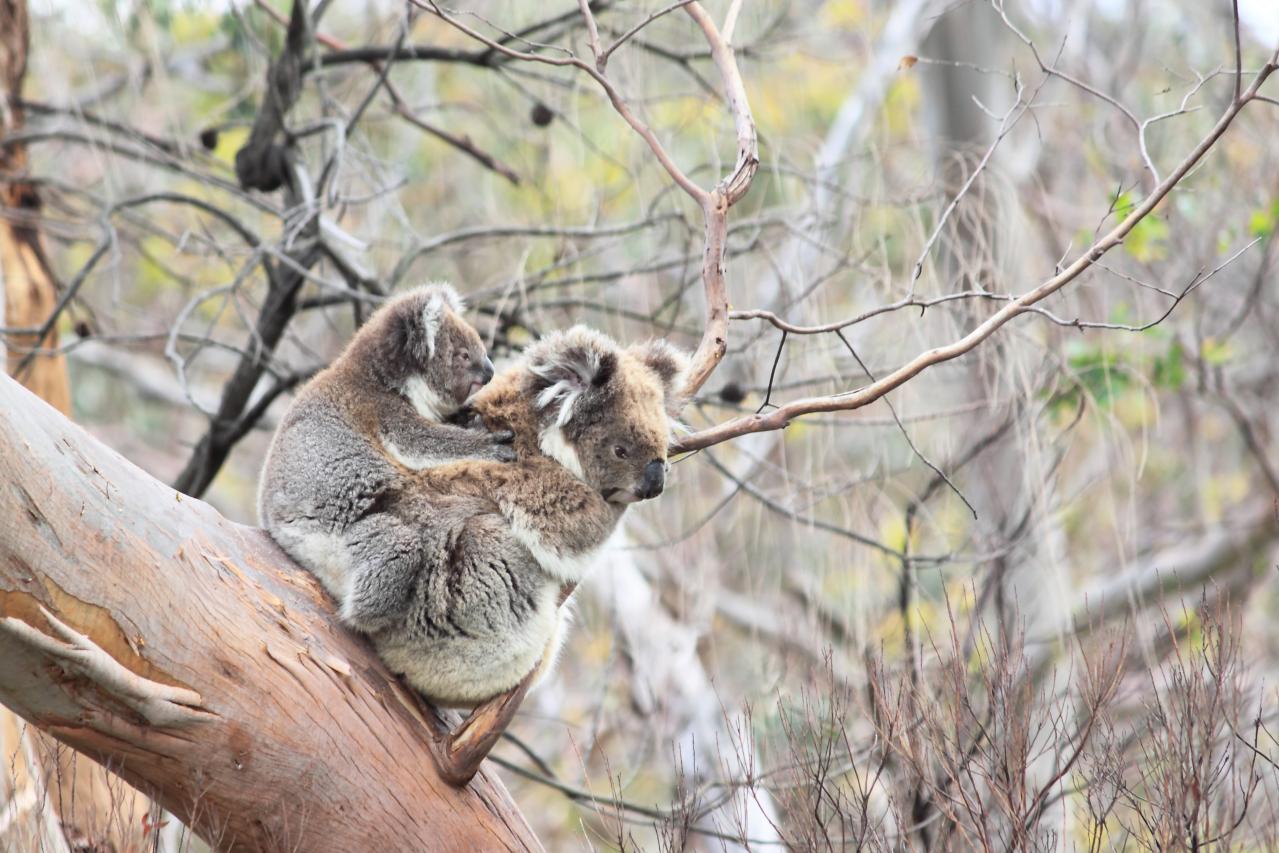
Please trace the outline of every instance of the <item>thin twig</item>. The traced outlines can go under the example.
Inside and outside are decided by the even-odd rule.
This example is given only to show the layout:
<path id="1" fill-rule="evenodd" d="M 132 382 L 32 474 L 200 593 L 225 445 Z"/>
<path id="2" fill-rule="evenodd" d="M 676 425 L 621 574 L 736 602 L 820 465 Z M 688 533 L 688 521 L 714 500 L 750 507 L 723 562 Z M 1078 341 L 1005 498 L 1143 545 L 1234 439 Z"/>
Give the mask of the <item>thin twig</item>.
<path id="1" fill-rule="evenodd" d="M 927 350 L 878 381 L 851 392 L 830 396 L 797 400 L 768 413 L 735 419 L 677 439 L 671 445 L 672 452 L 686 452 L 703 448 L 750 433 L 781 429 L 797 417 L 806 414 L 857 409 L 869 404 L 932 366 L 968 353 L 1017 316 L 1030 312 L 1033 306 L 1072 282 L 1110 250 L 1121 244 L 1129 233 L 1171 192 L 1222 136 L 1276 68 L 1273 62 L 1264 67 L 1238 101 L 1231 103 L 1212 128 L 1174 170 L 1157 186 L 1118 224 L 1065 269 L 1006 305 L 958 341 Z"/>

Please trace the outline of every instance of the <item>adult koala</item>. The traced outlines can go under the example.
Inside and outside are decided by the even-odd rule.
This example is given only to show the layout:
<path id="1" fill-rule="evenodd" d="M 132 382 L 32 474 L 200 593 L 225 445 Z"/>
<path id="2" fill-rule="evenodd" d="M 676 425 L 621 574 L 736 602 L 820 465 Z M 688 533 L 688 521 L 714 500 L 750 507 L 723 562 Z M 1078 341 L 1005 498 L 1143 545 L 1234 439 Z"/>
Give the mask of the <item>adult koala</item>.
<path id="1" fill-rule="evenodd" d="M 579 582 L 629 504 L 657 496 L 664 488 L 671 420 L 678 411 L 687 356 L 660 340 L 623 349 L 605 335 L 580 326 L 549 335 L 527 349 L 521 360 L 495 378 L 473 399 L 472 406 L 489 429 L 514 432 L 515 463 L 463 460 L 406 474 L 404 487 L 396 491 L 382 510 L 419 530 L 418 540 L 383 546 L 379 559 L 356 566 L 349 589 L 340 592 L 345 620 L 369 634 L 386 663 L 436 704 L 470 707 L 515 687 L 537 667 L 544 673 L 552 666 L 567 625 L 561 595 Z"/>

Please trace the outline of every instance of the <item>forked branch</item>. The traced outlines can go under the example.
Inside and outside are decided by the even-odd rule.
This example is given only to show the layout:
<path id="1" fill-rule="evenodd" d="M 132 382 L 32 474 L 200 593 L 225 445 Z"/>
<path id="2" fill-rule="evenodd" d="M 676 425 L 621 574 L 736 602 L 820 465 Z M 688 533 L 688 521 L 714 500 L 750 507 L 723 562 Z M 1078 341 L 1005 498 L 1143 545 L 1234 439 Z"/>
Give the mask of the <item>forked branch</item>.
<path id="1" fill-rule="evenodd" d="M 697 185 L 675 162 L 651 128 L 635 113 L 606 73 L 608 59 L 617 46 L 661 15 L 653 15 L 606 49 L 601 46 L 593 15 L 587 3 L 581 3 L 593 61 L 587 61 L 569 51 L 550 54 L 517 50 L 472 28 L 431 0 L 410 0 L 492 50 L 512 59 L 561 67 L 571 67 L 586 73 L 599 85 L 618 114 L 643 139 L 654 156 L 676 184 L 701 207 L 704 221 L 705 250 L 702 268 L 703 291 L 706 302 L 705 326 L 685 384 L 685 397 L 692 397 L 705 383 L 726 353 L 729 316 L 729 299 L 725 273 L 725 256 L 728 210 L 748 192 L 759 163 L 755 126 L 746 92 L 729 39 L 724 36 L 699 2 L 679 3 L 703 33 L 719 75 L 735 127 L 737 154 L 733 169 L 710 190 Z M 734 0 L 726 19 L 735 23 L 741 0 Z M 675 7 L 666 7 L 662 15 Z"/>

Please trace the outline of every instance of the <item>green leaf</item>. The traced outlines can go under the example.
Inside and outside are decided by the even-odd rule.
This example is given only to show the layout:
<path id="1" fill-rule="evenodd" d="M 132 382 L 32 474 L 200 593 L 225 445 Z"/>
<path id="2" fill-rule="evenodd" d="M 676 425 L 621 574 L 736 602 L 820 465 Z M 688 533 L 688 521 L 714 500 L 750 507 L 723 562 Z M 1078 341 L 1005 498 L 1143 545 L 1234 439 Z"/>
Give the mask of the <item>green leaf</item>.
<path id="1" fill-rule="evenodd" d="M 1164 259 L 1167 254 L 1166 242 L 1169 235 L 1169 227 L 1165 221 L 1152 213 L 1138 223 L 1130 232 L 1124 241 L 1125 249 L 1138 261 L 1144 263 Z"/>
<path id="2" fill-rule="evenodd" d="M 1273 204 L 1270 208 L 1263 208 L 1253 211 L 1249 220 L 1249 233 L 1254 237 L 1266 237 L 1273 233 L 1276 223 L 1276 208 Z"/>
<path id="3" fill-rule="evenodd" d="M 1057 394 L 1050 402 L 1050 408 L 1056 415 L 1074 411 L 1080 403 L 1081 395 L 1085 395 L 1102 408 L 1109 408 L 1119 396 L 1131 386 L 1132 378 L 1119 356 L 1094 346 L 1078 345 L 1071 348 L 1067 361 L 1075 384 L 1074 388 Z"/>
<path id="4" fill-rule="evenodd" d="M 1183 385 L 1186 379 L 1183 347 L 1179 341 L 1173 340 L 1165 355 L 1156 357 L 1153 363 L 1153 382 L 1158 387 L 1174 390 L 1179 390 Z"/>
<path id="5" fill-rule="evenodd" d="M 1137 260 L 1144 263 L 1163 259 L 1167 255 L 1166 243 L 1169 233 L 1168 224 L 1153 211 L 1134 226 L 1124 240 L 1125 250 Z M 1136 208 L 1136 203 L 1129 193 L 1119 193 L 1112 197 L 1112 211 L 1116 218 L 1122 221 Z"/>

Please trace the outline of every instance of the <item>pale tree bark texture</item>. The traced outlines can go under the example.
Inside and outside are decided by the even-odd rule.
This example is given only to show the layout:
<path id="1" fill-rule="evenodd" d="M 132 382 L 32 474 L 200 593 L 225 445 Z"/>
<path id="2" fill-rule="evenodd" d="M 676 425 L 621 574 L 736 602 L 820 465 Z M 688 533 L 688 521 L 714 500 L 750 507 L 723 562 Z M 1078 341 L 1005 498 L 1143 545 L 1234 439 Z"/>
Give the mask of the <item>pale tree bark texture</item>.
<path id="1" fill-rule="evenodd" d="M 339 626 L 318 583 L 281 553 L 261 530 L 230 523 L 209 507 L 155 480 L 110 450 L 10 379 L 0 377 L 0 701 L 62 742 L 107 765 L 183 820 L 219 850 L 515 850 L 541 848 L 499 781 L 486 770 L 460 791 L 439 779 L 428 748 L 440 721 L 386 672 L 364 641 Z"/>

